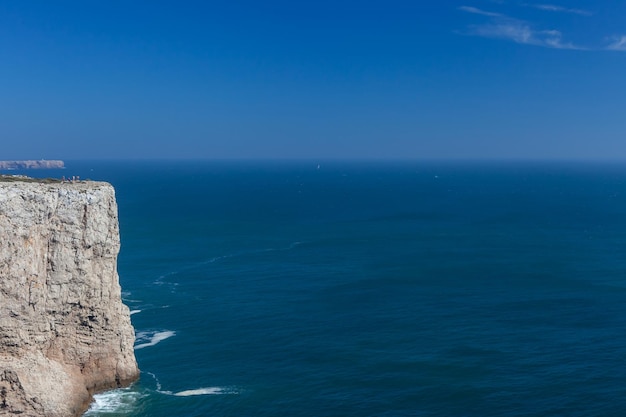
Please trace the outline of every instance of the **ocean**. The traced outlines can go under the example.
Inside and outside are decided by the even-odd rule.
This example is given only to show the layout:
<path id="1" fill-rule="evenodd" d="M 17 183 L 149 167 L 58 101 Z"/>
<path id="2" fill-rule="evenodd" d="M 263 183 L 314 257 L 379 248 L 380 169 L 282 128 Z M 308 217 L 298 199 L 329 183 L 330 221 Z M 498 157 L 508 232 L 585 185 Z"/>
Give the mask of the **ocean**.
<path id="1" fill-rule="evenodd" d="M 122 246 L 118 266 L 124 301 L 130 308 L 137 337 L 135 348 L 142 378 L 131 387 L 97 395 L 86 416 L 170 417 L 175 416 L 311 416 L 374 417 L 388 416 L 477 417 L 502 416 L 625 416 L 626 408 L 626 165 L 552 162 L 349 162 L 339 161 L 159 162 L 68 162 L 66 169 L 52 174 L 109 181 L 115 186 L 119 208 Z M 51 175 L 49 170 L 27 174 Z"/>

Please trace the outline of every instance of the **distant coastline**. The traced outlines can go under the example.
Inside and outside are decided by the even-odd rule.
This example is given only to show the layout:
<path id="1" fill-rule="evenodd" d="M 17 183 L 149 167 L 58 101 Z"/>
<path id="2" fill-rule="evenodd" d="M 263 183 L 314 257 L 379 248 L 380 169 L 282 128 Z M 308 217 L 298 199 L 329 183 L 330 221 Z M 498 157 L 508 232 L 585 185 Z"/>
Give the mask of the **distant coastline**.
<path id="1" fill-rule="evenodd" d="M 23 160 L 19 161 L 0 161 L 0 170 L 30 169 L 54 169 L 65 168 L 64 162 L 61 160 Z"/>

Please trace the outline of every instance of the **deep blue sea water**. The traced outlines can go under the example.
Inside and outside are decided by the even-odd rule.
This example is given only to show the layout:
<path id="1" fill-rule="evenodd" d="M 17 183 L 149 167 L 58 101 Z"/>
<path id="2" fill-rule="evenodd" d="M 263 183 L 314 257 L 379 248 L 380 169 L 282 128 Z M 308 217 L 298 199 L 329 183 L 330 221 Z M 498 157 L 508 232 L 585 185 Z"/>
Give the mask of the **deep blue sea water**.
<path id="1" fill-rule="evenodd" d="M 457 163 L 445 162 L 361 163 L 319 162 L 75 162 L 60 174 L 110 181 L 117 189 L 122 239 L 119 268 L 124 301 L 130 307 L 137 335 L 136 354 L 142 372 L 140 381 L 130 388 L 100 395 L 87 416 L 353 416 L 357 417 L 394 416 L 626 416 L 626 165 L 571 163 Z"/>

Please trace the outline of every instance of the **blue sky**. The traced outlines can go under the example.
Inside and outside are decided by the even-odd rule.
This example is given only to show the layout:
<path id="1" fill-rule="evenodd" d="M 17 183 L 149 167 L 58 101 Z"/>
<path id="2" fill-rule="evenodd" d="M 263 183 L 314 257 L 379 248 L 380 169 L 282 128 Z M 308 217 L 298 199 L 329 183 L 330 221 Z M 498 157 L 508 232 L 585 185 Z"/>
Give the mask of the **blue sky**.
<path id="1" fill-rule="evenodd" d="M 389 0 L 381 1 L 135 1 L 97 0 L 67 1 L 4 0 L 0 4 L 0 159 L 205 158 L 326 158 L 613 159 L 626 159 L 626 1 L 562 1 L 558 2 L 491 0 L 429 2 Z"/>

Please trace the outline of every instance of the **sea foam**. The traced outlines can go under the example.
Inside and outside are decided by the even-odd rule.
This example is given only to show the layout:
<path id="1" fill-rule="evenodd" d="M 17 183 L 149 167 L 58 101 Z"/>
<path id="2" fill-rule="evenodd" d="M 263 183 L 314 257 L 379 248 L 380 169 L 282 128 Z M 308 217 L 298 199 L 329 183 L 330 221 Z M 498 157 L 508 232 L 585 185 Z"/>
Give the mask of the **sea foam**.
<path id="1" fill-rule="evenodd" d="M 236 390 L 231 388 L 217 387 L 205 387 L 194 389 L 175 392 L 163 390 L 160 382 L 156 375 L 150 372 L 145 372 L 154 378 L 156 386 L 156 392 L 164 395 L 182 397 L 194 396 L 209 395 L 237 394 L 240 393 Z"/>
<path id="2" fill-rule="evenodd" d="M 238 394 L 238 392 L 234 390 L 220 387 L 205 387 L 196 389 L 180 391 L 181 392 L 175 392 L 159 390 L 158 392 L 162 394 L 180 397 L 198 396 L 207 395 L 215 395 L 234 394 Z"/>
<path id="3" fill-rule="evenodd" d="M 130 388 L 122 388 L 94 395 L 93 400 L 88 410 L 83 416 L 84 417 L 100 416 L 103 415 L 112 414 L 116 415 L 129 413 L 136 409 L 138 401 L 145 395 L 141 393 L 133 390 Z"/>
<path id="4" fill-rule="evenodd" d="M 207 388 L 201 388 L 190 390 L 181 391 L 172 395 L 183 397 L 190 396 L 209 395 L 232 394 L 236 392 L 219 387 L 209 387 Z"/>
<path id="5" fill-rule="evenodd" d="M 164 340 L 174 336 L 177 334 L 173 331 L 158 331 L 156 332 L 141 332 L 137 333 L 136 338 L 137 342 L 141 342 L 143 343 L 136 344 L 134 348 L 136 350 L 144 348 L 153 346 Z"/>

